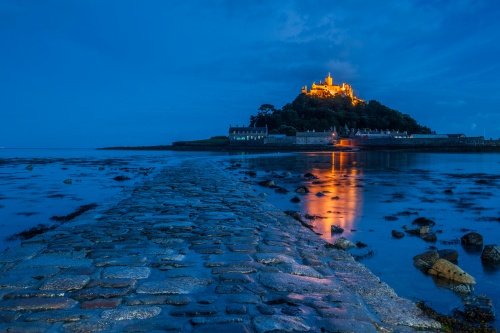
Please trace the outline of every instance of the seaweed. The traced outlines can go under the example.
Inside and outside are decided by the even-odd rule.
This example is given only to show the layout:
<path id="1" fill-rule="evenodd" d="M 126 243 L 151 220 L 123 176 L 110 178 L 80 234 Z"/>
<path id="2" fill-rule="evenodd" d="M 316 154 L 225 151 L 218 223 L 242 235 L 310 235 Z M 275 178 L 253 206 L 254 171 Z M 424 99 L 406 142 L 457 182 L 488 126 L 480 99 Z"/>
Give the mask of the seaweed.
<path id="1" fill-rule="evenodd" d="M 54 230 L 56 226 L 52 226 L 50 227 L 45 224 L 38 224 L 38 225 L 29 229 L 16 234 L 14 234 L 6 238 L 7 241 L 13 241 L 19 239 L 23 240 L 27 240 L 32 238 L 37 235 L 44 233 L 48 231 Z"/>
<path id="2" fill-rule="evenodd" d="M 442 325 L 441 332 L 466 333 L 474 332 L 477 333 L 499 333 L 496 329 L 490 326 L 483 322 L 479 323 L 474 323 L 458 319 L 452 316 L 444 315 L 439 313 L 435 310 L 430 307 L 431 306 L 426 305 L 424 301 L 418 301 L 416 304 L 418 308 L 422 310 L 424 314 L 433 319 L 437 321 Z"/>
<path id="3" fill-rule="evenodd" d="M 98 206 L 96 203 L 93 203 L 89 204 L 83 205 L 77 208 L 74 212 L 67 215 L 61 216 L 53 215 L 50 219 L 55 221 L 62 222 L 67 222 L 79 216 L 88 211 L 97 207 Z"/>

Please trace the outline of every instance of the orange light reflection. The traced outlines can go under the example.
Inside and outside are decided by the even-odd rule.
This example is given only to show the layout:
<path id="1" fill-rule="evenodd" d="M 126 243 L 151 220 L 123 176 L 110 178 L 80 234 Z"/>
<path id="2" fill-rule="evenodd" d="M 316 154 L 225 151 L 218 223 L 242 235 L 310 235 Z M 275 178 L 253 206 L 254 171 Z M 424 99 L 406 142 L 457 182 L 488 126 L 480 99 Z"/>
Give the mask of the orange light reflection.
<path id="1" fill-rule="evenodd" d="M 349 234 L 352 230 L 356 229 L 356 224 L 362 214 L 363 205 L 362 168 L 358 168 L 357 154 L 346 152 L 334 152 L 332 155 L 331 170 L 327 169 L 315 169 L 311 172 L 319 177 L 319 180 L 312 181 L 307 185 L 312 193 L 303 198 L 302 203 L 302 212 L 321 217 L 311 221 L 316 231 L 322 234 L 322 238 L 329 241 L 338 237 Z M 331 234 L 331 225 L 338 225 L 345 230 L 343 234 Z M 322 192 L 326 195 L 320 198 L 314 194 Z"/>

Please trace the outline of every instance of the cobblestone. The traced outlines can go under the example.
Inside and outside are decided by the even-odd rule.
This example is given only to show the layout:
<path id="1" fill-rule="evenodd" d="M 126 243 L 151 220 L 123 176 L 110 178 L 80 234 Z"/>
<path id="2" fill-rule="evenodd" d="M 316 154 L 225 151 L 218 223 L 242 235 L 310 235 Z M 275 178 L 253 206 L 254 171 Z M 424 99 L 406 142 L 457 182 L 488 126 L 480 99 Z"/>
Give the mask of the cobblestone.
<path id="1" fill-rule="evenodd" d="M 243 332 L 256 333 L 275 332 L 375 332 L 382 327 L 386 332 L 432 330 L 439 325 L 423 315 L 412 302 L 398 297 L 393 290 L 343 251 L 325 247 L 325 243 L 315 234 L 259 197 L 248 184 L 224 169 L 224 163 L 194 158 L 173 165 L 138 186 L 118 204 L 108 207 L 97 215 L 87 214 L 48 233 L 39 235 L 0 255 L 0 332 L 155 332 Z"/>

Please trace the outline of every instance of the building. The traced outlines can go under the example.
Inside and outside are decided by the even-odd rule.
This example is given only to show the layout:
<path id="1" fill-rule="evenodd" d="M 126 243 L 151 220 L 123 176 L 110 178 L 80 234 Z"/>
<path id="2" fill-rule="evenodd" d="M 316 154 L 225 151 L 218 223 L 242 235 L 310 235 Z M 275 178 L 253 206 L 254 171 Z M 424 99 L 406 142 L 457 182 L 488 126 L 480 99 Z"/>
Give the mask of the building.
<path id="1" fill-rule="evenodd" d="M 302 93 L 306 94 L 306 95 L 322 97 L 322 98 L 334 96 L 347 96 L 351 98 L 353 104 L 364 103 L 364 101 L 354 96 L 353 90 L 350 84 L 344 83 L 337 85 L 333 85 L 333 79 L 329 73 L 325 80 L 324 84 L 320 81 L 317 85 L 314 81 L 312 84 L 311 89 L 309 92 L 307 86 L 302 86 Z"/>
<path id="2" fill-rule="evenodd" d="M 228 135 L 230 144 L 235 144 L 239 145 L 243 144 L 248 145 L 259 145 L 264 144 L 265 139 L 268 135 L 268 131 L 267 127 L 248 127 L 230 126 Z"/>
<path id="3" fill-rule="evenodd" d="M 296 145 L 333 145 L 339 138 L 335 130 L 326 131 L 322 132 L 318 132 L 314 131 L 300 132 L 296 132 Z"/>

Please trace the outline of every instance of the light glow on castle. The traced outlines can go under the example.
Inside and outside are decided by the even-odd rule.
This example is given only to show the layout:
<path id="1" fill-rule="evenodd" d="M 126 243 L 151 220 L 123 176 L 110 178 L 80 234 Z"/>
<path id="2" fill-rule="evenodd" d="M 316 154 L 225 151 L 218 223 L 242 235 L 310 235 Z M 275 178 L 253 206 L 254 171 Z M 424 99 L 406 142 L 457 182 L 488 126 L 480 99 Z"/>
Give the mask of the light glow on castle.
<path id="1" fill-rule="evenodd" d="M 306 85 L 302 87 L 302 93 L 311 96 L 316 96 L 322 98 L 330 97 L 335 96 L 347 96 L 351 98 L 353 105 L 366 102 L 354 96 L 352 86 L 346 83 L 343 83 L 339 85 L 333 85 L 333 79 L 329 73 L 325 80 L 324 84 L 320 81 L 317 85 L 314 81 L 309 92 Z"/>

